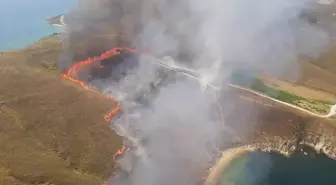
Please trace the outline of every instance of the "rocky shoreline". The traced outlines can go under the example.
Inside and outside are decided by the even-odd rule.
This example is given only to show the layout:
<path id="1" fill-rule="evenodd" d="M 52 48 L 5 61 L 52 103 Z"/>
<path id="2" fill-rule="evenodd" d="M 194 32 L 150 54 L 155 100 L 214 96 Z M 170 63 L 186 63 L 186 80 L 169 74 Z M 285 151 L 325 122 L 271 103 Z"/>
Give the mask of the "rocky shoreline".
<path id="1" fill-rule="evenodd" d="M 303 122 L 299 123 L 295 130 L 292 134 L 288 134 L 283 136 L 275 135 L 269 135 L 265 132 L 261 132 L 261 134 L 256 134 L 253 139 L 249 138 L 244 139 L 245 141 L 240 140 L 239 144 L 234 145 L 236 146 L 225 148 L 219 159 L 214 162 L 206 175 L 205 180 L 203 184 L 208 185 L 213 185 L 218 183 L 220 177 L 224 170 L 230 163 L 234 159 L 249 152 L 257 151 L 268 152 L 268 153 L 273 152 L 278 153 L 286 157 L 289 157 L 299 150 L 303 151 L 302 148 L 309 147 L 314 150 L 318 153 L 322 153 L 334 160 L 336 160 L 336 139 L 335 135 L 336 131 L 332 124 L 336 123 L 332 120 L 316 120 L 311 123 Z"/>
<path id="2" fill-rule="evenodd" d="M 257 110 L 259 110 L 252 114 L 257 114 L 253 119 L 246 121 L 256 122 L 249 131 L 239 132 L 241 130 L 241 126 L 239 127 L 235 126 L 236 120 L 239 120 L 237 116 L 233 116 L 231 125 L 236 132 L 239 140 L 235 146 L 251 146 L 265 152 L 277 152 L 289 157 L 292 154 L 298 149 L 305 145 L 314 148 L 318 153 L 323 152 L 332 159 L 336 159 L 336 120 L 332 118 L 318 118 L 278 104 L 277 103 L 268 101 L 260 97 L 253 96 L 252 98 L 257 101 L 248 103 L 246 100 L 242 106 L 252 106 Z"/>
<path id="3" fill-rule="evenodd" d="M 289 157 L 297 151 L 300 151 L 307 146 L 314 150 L 318 153 L 322 153 L 336 161 L 336 123 L 335 119 L 331 119 L 319 118 L 296 111 L 258 97 L 242 93 L 245 96 L 251 97 L 255 100 L 254 102 L 242 101 L 240 105 L 237 108 L 253 106 L 257 111 L 252 114 L 256 115 L 253 119 L 241 120 L 241 122 L 246 122 L 250 124 L 254 122 L 253 126 L 244 123 L 237 126 L 238 118 L 241 115 L 233 114 L 232 118 L 232 122 L 228 121 L 227 123 L 233 130 L 236 135 L 234 139 L 230 138 L 223 139 L 226 143 L 225 146 L 219 147 L 223 153 L 219 156 L 218 156 L 216 161 L 213 161 L 205 178 L 205 185 L 211 185 L 216 184 L 221 173 L 228 163 L 234 159 L 247 152 L 259 151 L 271 153 L 272 152 L 278 153 L 284 156 Z M 247 127 L 250 126 L 247 130 L 241 131 L 243 127 Z M 232 110 L 233 113 L 239 110 Z"/>
<path id="4" fill-rule="evenodd" d="M 260 97 L 255 96 L 250 93 L 240 91 L 239 95 L 229 96 L 230 100 L 234 99 L 233 108 L 227 110 L 226 121 L 223 136 L 223 142 L 219 144 L 218 151 L 215 151 L 213 160 L 208 164 L 209 170 L 205 175 L 203 180 L 209 178 L 213 168 L 217 166 L 219 162 L 224 160 L 224 166 L 237 156 L 246 152 L 252 151 L 275 152 L 283 155 L 289 157 L 296 151 L 308 146 L 314 148 L 317 153 L 323 153 L 332 159 L 336 159 L 336 123 L 334 119 L 319 118 L 308 115 L 295 110 Z M 129 151 L 127 155 L 118 159 L 119 166 L 121 170 L 129 172 L 132 168 L 130 163 L 136 156 L 131 155 L 132 151 Z M 245 114 L 244 116 L 236 113 L 245 109 L 251 110 L 251 115 Z M 245 100 L 242 96 L 252 98 L 254 101 Z M 237 94 L 237 90 L 232 90 L 234 94 Z M 230 128 L 229 131 L 235 135 L 230 134 L 226 128 Z M 223 152 L 220 156 L 220 151 L 225 151 Z M 254 112 L 249 107 L 253 108 Z M 232 92 L 226 92 L 229 94 Z"/>
<path id="5" fill-rule="evenodd" d="M 260 140 L 250 145 L 262 151 L 269 152 L 276 152 L 281 154 L 285 156 L 289 156 L 299 149 L 304 146 L 308 146 L 314 149 L 318 153 L 322 152 L 330 158 L 336 160 L 336 138 L 335 136 L 336 130 L 328 125 L 323 125 L 320 124 L 316 125 L 310 125 L 318 128 L 303 129 L 296 132 L 291 136 L 285 137 L 273 136 L 268 136 L 264 141 Z"/>
<path id="6" fill-rule="evenodd" d="M 217 184 L 223 172 L 233 160 L 247 153 L 257 151 L 267 152 L 269 153 L 273 152 L 278 153 L 286 157 L 289 157 L 297 151 L 296 143 L 294 140 L 279 138 L 275 137 L 274 140 L 270 140 L 264 143 L 257 143 L 249 145 L 245 145 L 227 149 L 223 151 L 220 158 L 218 159 L 208 171 L 203 184 L 208 185 L 213 185 Z M 300 142 L 299 147 L 301 148 L 307 146 L 311 147 L 313 149 L 318 153 L 322 153 L 326 155 L 330 158 L 334 160 L 336 159 L 335 151 L 336 147 L 330 145 L 331 143 L 326 144 L 324 140 L 319 140 L 317 143 L 313 142 L 304 141 Z M 312 140 L 317 139 L 316 137 Z"/>
<path id="7" fill-rule="evenodd" d="M 297 152 L 296 142 L 290 139 L 276 138 L 274 140 L 270 140 L 269 142 L 262 143 L 258 143 L 251 145 L 247 145 L 261 151 L 266 152 L 275 152 L 283 155 L 287 157 L 290 157 L 296 150 Z M 319 140 L 316 142 L 312 142 L 307 140 L 299 142 L 299 147 L 308 146 L 314 149 L 317 153 L 321 153 L 321 152 L 328 156 L 328 157 L 333 159 L 336 160 L 336 147 L 332 146 L 330 142 L 325 142 L 325 140 L 321 140 L 315 137 L 313 140 Z"/>

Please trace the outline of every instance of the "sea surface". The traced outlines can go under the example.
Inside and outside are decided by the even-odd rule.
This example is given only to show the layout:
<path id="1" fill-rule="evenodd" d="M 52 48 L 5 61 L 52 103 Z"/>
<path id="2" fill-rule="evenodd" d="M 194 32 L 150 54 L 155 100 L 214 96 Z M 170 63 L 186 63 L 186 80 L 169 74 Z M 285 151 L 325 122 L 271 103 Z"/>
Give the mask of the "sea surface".
<path id="1" fill-rule="evenodd" d="M 336 185 L 336 161 L 329 158 L 325 155 L 316 153 L 315 151 L 308 147 L 304 147 L 302 151 L 298 152 L 292 156 L 288 158 L 276 153 L 257 152 L 253 152 L 241 156 L 232 161 L 230 165 L 224 171 L 219 184 L 217 185 Z"/>
<path id="2" fill-rule="evenodd" d="M 76 0 L 0 0 L 0 50 L 7 50 L 23 48 L 30 44 L 34 43 L 43 37 L 47 36 L 53 33 L 63 31 L 63 28 L 47 24 L 46 19 L 52 17 L 69 12 L 75 5 Z"/>

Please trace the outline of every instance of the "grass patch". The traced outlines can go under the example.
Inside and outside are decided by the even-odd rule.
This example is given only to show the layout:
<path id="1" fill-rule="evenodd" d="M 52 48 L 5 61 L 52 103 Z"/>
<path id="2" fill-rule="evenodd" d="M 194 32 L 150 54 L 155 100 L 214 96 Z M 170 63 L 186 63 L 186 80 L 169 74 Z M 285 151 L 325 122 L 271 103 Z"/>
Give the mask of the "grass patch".
<path id="1" fill-rule="evenodd" d="M 232 76 L 231 81 L 232 83 L 246 87 L 248 87 L 253 90 L 260 92 L 272 98 L 288 103 L 295 105 L 313 112 L 318 113 L 325 114 L 329 112 L 331 106 L 335 104 L 336 104 L 336 103 L 335 101 L 317 100 L 308 99 L 297 95 L 286 92 L 287 91 L 278 90 L 264 84 L 263 82 L 252 75 L 247 75 L 250 73 L 239 71 L 241 72 L 234 73 Z"/>
<path id="2" fill-rule="evenodd" d="M 275 99 L 288 103 L 292 104 L 311 111 L 316 113 L 320 113 L 325 114 L 329 112 L 331 104 L 332 106 L 334 102 L 322 100 L 315 100 L 309 99 L 292 94 L 285 91 L 277 90 L 270 87 L 266 85 L 261 81 L 259 79 L 255 79 L 253 83 L 250 87 L 252 89 L 265 94 Z"/>
<path id="3" fill-rule="evenodd" d="M 331 105 L 335 105 L 336 103 L 336 101 L 332 101 L 320 100 L 314 100 L 320 102 L 321 103 Z"/>
<path id="4" fill-rule="evenodd" d="M 101 185 L 110 175 L 115 166 L 113 155 L 122 145 L 121 138 L 112 131 L 103 119 L 104 114 L 111 110 L 115 105 L 104 97 L 86 90 L 71 82 L 60 77 L 55 68 L 58 59 L 60 47 L 59 42 L 55 37 L 47 37 L 26 49 L 3 54 L 0 58 L 0 157 L 0 185 L 28 185 L 32 184 L 47 185 L 74 185 L 78 184 L 91 185 Z"/>
<path id="5" fill-rule="evenodd" d="M 259 79 L 255 79 L 253 83 L 250 87 L 250 88 L 259 92 L 261 92 L 271 97 L 279 100 L 282 101 L 294 104 L 298 101 L 306 100 L 308 100 L 304 98 L 284 91 L 276 90 L 266 85 L 261 81 Z"/>

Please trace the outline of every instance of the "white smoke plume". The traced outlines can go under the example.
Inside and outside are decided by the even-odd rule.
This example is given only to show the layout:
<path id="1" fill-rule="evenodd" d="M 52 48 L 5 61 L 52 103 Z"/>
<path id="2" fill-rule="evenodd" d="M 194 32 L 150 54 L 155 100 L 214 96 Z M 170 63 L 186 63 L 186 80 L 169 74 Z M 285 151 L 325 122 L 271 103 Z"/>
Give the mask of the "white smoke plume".
<path id="1" fill-rule="evenodd" d="M 91 82 L 107 93 L 111 94 L 122 101 L 122 114 L 120 120 L 112 122 L 112 126 L 119 134 L 125 137 L 127 143 L 138 157 L 130 174 L 110 179 L 110 185 L 195 185 L 200 183 L 207 169 L 218 156 L 219 151 L 222 147 L 230 144 L 235 134 L 222 119 L 235 104 L 230 98 L 218 98 L 227 96 L 226 85 L 228 81 L 228 77 L 234 69 L 245 68 L 278 76 L 289 75 L 296 78 L 299 72 L 297 61 L 302 57 L 307 58 L 315 58 L 324 50 L 328 43 L 328 34 L 317 24 L 312 24 L 307 20 L 300 17 L 302 11 L 307 8 L 314 8 L 316 2 L 308 0 L 186 0 L 118 0 L 111 2 L 111 6 L 95 1 L 94 10 L 87 7 L 81 10 L 89 18 L 91 14 L 94 20 L 103 17 L 117 27 L 119 32 L 137 49 L 147 52 L 159 58 L 166 56 L 172 57 L 176 64 L 195 70 L 208 83 L 215 84 L 222 89 L 216 93 L 211 90 L 202 91 L 195 80 L 177 77 L 164 69 L 164 76 L 171 78 L 152 93 L 150 83 L 161 83 L 158 72 L 162 67 L 155 65 L 153 59 L 144 57 L 140 58 L 138 67 L 127 72 L 125 78 L 117 82 L 110 80 Z M 254 126 L 246 118 L 245 123 L 237 123 L 245 133 Z M 254 111 L 250 108 L 246 108 L 239 113 L 242 117 L 249 117 Z"/>

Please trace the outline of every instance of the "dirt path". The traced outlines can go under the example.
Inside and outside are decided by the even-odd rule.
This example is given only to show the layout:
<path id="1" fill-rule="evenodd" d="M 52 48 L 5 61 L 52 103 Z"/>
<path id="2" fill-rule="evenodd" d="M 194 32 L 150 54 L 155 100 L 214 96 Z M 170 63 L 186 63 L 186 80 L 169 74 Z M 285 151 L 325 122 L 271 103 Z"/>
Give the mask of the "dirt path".
<path id="1" fill-rule="evenodd" d="M 305 109 L 292 104 L 281 101 L 274 98 L 272 98 L 262 93 L 246 88 L 236 85 L 232 84 L 228 84 L 228 86 L 245 91 L 247 91 L 262 97 L 276 102 L 290 107 L 301 111 L 309 114 L 316 117 L 324 118 L 328 118 L 333 116 L 336 115 L 336 105 L 333 105 L 330 110 L 328 114 L 324 115 L 315 113 Z"/>
<path id="2" fill-rule="evenodd" d="M 201 84 L 201 88 L 204 89 L 208 87 L 216 91 L 220 88 L 216 86 L 203 80 L 202 79 L 202 75 L 197 72 L 197 71 L 180 66 L 176 65 L 174 61 L 171 59 L 165 59 L 163 60 L 158 60 L 157 64 L 161 66 L 162 67 L 172 70 L 196 80 Z M 246 88 L 236 85 L 232 84 L 228 84 L 229 87 L 235 88 L 241 90 L 250 92 L 254 94 L 262 97 L 290 107 L 309 114 L 316 117 L 325 118 L 329 118 L 335 115 L 336 115 L 336 104 L 331 107 L 329 113 L 325 115 L 315 113 L 305 109 L 292 104 L 281 101 L 274 98 L 272 98 L 262 93 Z"/>

